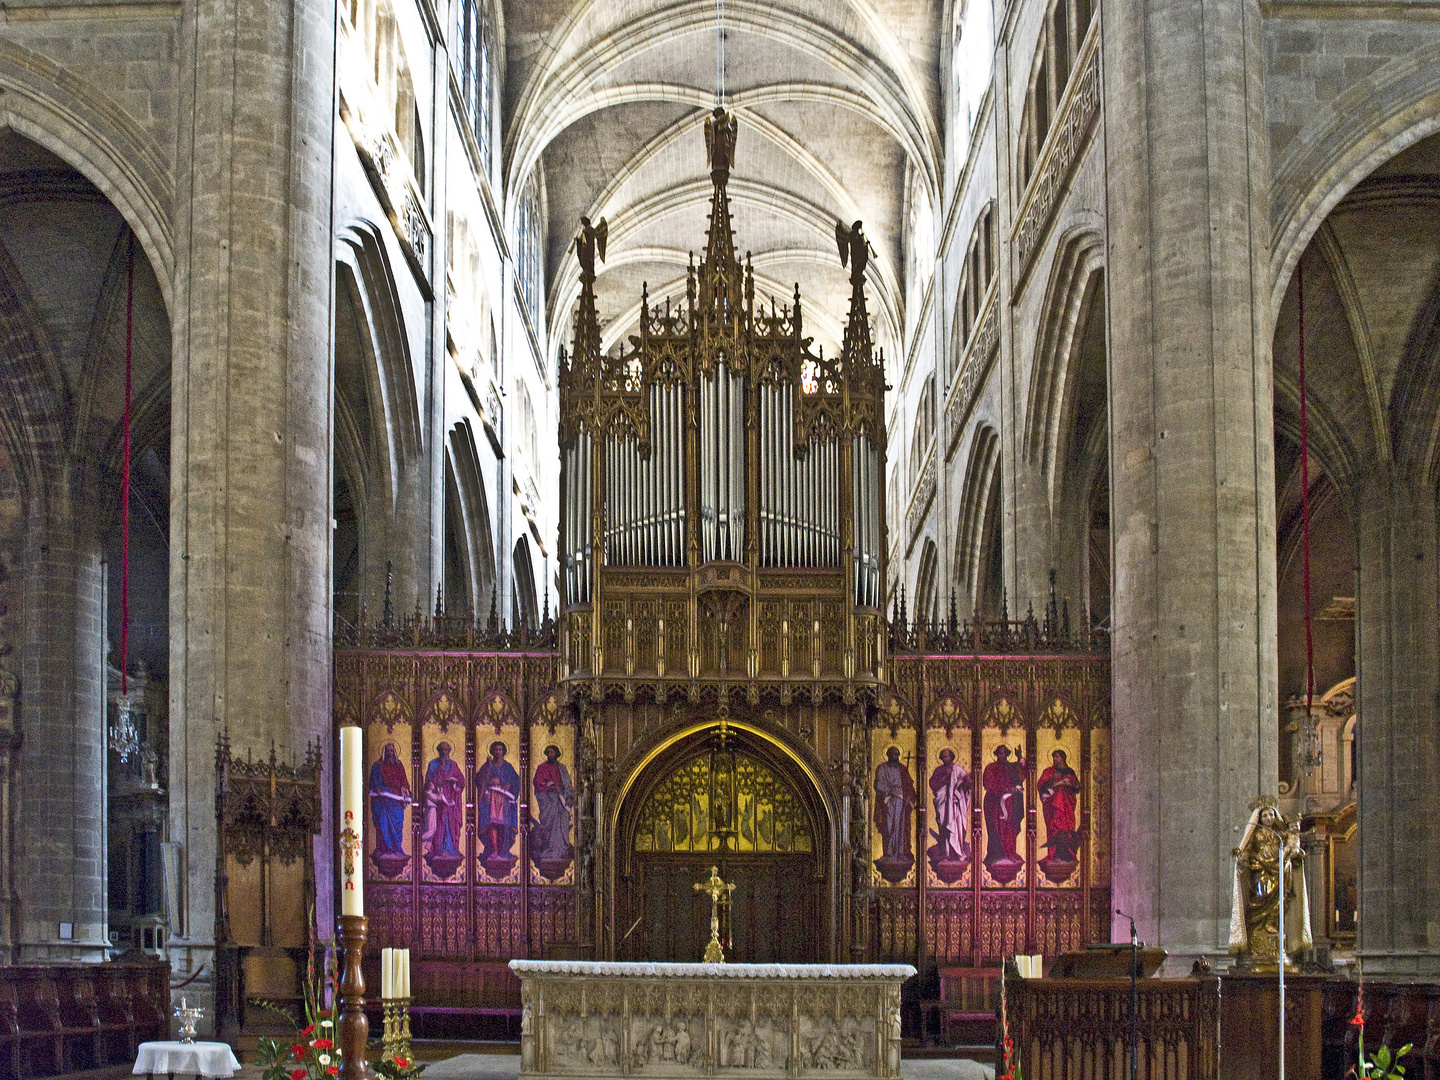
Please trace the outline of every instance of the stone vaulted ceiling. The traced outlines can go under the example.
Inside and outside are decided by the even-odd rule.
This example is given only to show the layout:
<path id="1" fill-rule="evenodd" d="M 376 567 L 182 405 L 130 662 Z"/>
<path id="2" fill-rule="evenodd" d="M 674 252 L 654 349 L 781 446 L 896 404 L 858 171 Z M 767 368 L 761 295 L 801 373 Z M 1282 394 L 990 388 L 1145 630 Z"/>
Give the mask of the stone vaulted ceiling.
<path id="1" fill-rule="evenodd" d="M 878 341 L 891 353 L 899 343 L 904 294 L 902 246 L 907 171 L 913 172 L 933 207 L 939 172 L 940 81 L 938 76 L 943 0 L 724 0 L 726 106 L 739 115 L 740 131 L 731 188 L 738 250 L 752 253 L 759 293 L 787 302 L 799 284 L 809 329 L 828 352 L 838 346 L 849 289 L 834 244 L 835 223 L 862 219 L 875 249 L 869 288 Z M 653 301 L 683 298 L 689 252 L 703 250 L 710 188 L 702 132 L 702 118 L 716 103 L 717 0 L 505 0 L 505 188 L 516 192 L 538 164 L 543 171 L 547 233 L 545 272 L 550 319 L 559 339 L 568 339 L 580 269 L 570 246 L 582 215 L 609 220 L 609 252 L 595 287 L 606 347 L 633 329 L 643 282 Z"/>

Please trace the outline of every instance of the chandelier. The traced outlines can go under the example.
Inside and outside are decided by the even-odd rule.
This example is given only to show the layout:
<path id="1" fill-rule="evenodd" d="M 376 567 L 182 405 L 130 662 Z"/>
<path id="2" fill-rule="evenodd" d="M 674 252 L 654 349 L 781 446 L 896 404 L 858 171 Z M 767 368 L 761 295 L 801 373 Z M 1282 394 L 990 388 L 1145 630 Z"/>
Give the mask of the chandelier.
<path id="1" fill-rule="evenodd" d="M 134 718 L 132 701 L 129 693 L 122 693 L 117 697 L 115 718 L 110 727 L 109 738 L 111 749 L 114 750 L 122 763 L 128 762 L 131 756 L 138 756 L 140 749 L 140 736 Z"/>

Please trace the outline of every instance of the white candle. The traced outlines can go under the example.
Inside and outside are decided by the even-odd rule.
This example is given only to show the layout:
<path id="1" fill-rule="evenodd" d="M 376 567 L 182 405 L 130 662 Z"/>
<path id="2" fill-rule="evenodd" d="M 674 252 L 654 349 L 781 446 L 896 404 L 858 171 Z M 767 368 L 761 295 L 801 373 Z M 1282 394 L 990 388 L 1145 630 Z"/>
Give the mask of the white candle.
<path id="1" fill-rule="evenodd" d="M 401 979 L 399 989 L 399 996 L 408 999 L 410 995 L 410 956 L 409 949 L 398 950 L 399 954 Z"/>
<path id="2" fill-rule="evenodd" d="M 340 730 L 340 843 L 342 915 L 364 916 L 361 847 L 363 824 L 363 735 L 359 726 L 345 726 Z"/>
<path id="3" fill-rule="evenodd" d="M 393 998 L 391 974 L 392 976 L 393 949 L 387 947 L 381 949 L 381 999 Z"/>

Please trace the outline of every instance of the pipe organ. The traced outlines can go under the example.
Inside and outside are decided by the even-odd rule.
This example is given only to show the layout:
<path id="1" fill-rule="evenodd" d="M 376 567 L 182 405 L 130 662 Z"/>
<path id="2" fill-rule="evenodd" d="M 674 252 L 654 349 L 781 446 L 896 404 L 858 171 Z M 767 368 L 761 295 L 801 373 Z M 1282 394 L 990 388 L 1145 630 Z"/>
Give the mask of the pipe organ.
<path id="1" fill-rule="evenodd" d="M 655 305 L 644 292 L 636 334 L 602 353 L 594 288 L 596 258 L 603 261 L 607 224 L 584 221 L 575 248 L 582 269 L 572 350 L 561 355 L 562 575 L 561 650 L 566 678 L 585 680 L 620 674 L 656 685 L 740 676 L 760 681 L 876 680 L 881 670 L 885 541 L 883 502 L 883 356 L 874 345 L 863 288 L 870 250 L 859 223 L 836 227 L 840 258 L 850 269 L 851 294 L 842 348 L 828 358 L 805 333 L 799 288 L 788 305 L 756 302 L 753 268 L 737 256 L 727 187 L 737 132 L 736 119 L 718 108 L 705 124 L 713 193 L 704 256 L 688 270 L 684 300 Z"/>
<path id="2" fill-rule="evenodd" d="M 417 1001 L 440 1008 L 504 1005 L 505 959 L 554 952 L 605 959 L 694 961 L 708 932 L 692 886 L 712 865 L 734 882 L 732 957 L 749 962 L 898 961 L 945 965 L 965 1012 L 985 1012 L 1002 955 L 1073 950 L 1109 934 L 1109 664 L 1034 626 L 1042 656 L 974 656 L 994 634 L 977 626 L 963 651 L 954 626 L 941 644 L 887 625 L 882 358 L 873 346 L 863 283 L 870 251 L 858 222 L 835 233 L 852 288 L 841 349 L 826 356 L 805 333 L 799 289 L 788 305 L 758 304 L 749 262 L 737 258 L 726 191 L 737 131 L 734 119 L 717 108 L 705 126 L 713 191 L 705 255 L 691 266 L 680 303 L 642 301 L 634 334 L 613 352 L 601 351 L 594 282 L 609 228 L 586 221 L 576 245 L 582 285 L 572 347 L 559 364 L 562 604 L 557 626 L 500 637 L 446 621 L 355 628 L 382 647 L 336 652 L 336 721 L 365 724 L 373 788 L 365 841 L 366 899 L 377 941 L 417 949 Z M 403 799 L 377 820 L 376 776 Z M 1064 781 L 1073 792 L 1067 816 L 1043 793 Z M 440 819 L 434 789 L 467 791 Z M 1001 623 L 1002 642 L 1023 624 Z"/>

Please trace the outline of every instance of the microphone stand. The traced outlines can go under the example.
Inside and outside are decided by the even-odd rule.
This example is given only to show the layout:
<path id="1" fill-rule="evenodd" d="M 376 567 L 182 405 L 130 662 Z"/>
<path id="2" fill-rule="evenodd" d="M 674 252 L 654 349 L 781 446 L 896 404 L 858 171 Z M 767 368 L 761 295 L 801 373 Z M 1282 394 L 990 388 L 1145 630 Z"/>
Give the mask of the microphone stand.
<path id="1" fill-rule="evenodd" d="M 1129 921 L 1130 927 L 1131 956 L 1130 973 L 1130 1020 L 1129 1053 L 1129 1073 L 1131 1080 L 1136 1080 L 1137 1074 L 1138 1024 L 1138 937 L 1134 918 L 1119 909 L 1115 909 L 1117 914 Z"/>

